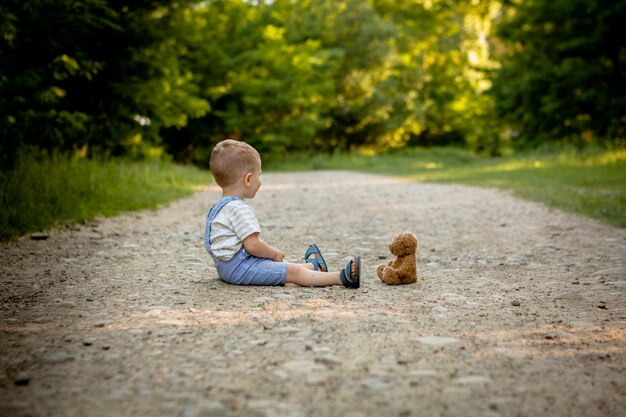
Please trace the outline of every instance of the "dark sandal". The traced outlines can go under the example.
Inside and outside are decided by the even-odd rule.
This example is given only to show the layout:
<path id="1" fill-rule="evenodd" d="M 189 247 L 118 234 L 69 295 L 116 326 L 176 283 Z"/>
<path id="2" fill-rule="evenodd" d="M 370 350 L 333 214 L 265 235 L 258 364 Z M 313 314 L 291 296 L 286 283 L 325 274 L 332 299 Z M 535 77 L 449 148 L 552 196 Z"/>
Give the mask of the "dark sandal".
<path id="1" fill-rule="evenodd" d="M 316 244 L 311 244 L 307 250 L 304 256 L 304 260 L 308 263 L 312 263 L 315 271 L 327 272 L 328 268 L 326 263 L 319 249 Z"/>
<path id="2" fill-rule="evenodd" d="M 343 284 L 346 288 L 360 288 L 360 274 L 361 264 L 360 255 L 351 259 L 348 263 L 345 268 L 340 271 L 340 277 Z M 356 266 L 354 275 L 352 272 L 352 264 L 356 259 Z"/>

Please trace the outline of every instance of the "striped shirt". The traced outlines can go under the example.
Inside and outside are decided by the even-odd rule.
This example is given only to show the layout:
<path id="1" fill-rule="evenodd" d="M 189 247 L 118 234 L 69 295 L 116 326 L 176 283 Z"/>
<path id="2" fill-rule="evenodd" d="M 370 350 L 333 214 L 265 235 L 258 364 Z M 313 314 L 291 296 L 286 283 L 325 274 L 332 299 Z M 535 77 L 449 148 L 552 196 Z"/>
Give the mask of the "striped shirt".
<path id="1" fill-rule="evenodd" d="M 255 233 L 260 233 L 260 226 L 253 209 L 249 204 L 242 200 L 235 200 L 225 205 L 216 216 L 211 225 L 210 236 L 211 253 L 222 261 L 228 261 L 241 249 L 244 239 Z"/>

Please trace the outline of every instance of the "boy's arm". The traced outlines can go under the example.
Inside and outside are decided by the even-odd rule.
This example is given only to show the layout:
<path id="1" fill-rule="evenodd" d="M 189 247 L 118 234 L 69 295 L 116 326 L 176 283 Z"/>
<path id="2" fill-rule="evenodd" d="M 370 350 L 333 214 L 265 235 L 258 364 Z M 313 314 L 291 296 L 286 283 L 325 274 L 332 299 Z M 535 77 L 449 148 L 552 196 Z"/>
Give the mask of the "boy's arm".
<path id="1" fill-rule="evenodd" d="M 260 258 L 264 258 L 271 259 L 277 262 L 282 262 L 284 258 L 284 253 L 274 248 L 263 241 L 258 237 L 258 233 L 254 233 L 243 240 L 243 244 L 246 251 L 252 255 Z"/>

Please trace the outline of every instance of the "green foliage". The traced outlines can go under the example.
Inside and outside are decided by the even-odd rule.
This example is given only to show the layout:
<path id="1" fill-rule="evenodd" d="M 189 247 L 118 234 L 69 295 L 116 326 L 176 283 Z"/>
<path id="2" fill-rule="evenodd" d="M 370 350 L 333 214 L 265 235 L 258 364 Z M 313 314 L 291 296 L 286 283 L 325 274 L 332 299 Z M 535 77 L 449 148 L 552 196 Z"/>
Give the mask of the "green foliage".
<path id="1" fill-rule="evenodd" d="M 198 97 L 192 74 L 181 65 L 183 51 L 175 40 L 181 27 L 172 25 L 169 8 L 184 7 L 184 3 L 171 1 L 136 1 L 129 4 L 100 0 L 11 0 L 2 3 L 0 29 L 3 33 L 0 44 L 0 112 L 2 119 L 0 126 L 2 166 L 9 166 L 19 146 L 31 145 L 50 150 L 68 150 L 85 146 L 115 153 L 125 153 L 131 145 L 143 140 L 156 142 L 160 127 L 185 125 L 188 117 L 199 117 L 209 110 L 208 102 Z"/>
<path id="2" fill-rule="evenodd" d="M 267 4 L 254 5 L 249 2 L 217 0 L 204 3 L 194 10 L 193 17 L 206 37 L 214 41 L 195 44 L 189 58 L 194 73 L 209 74 L 202 80 L 201 95 L 209 101 L 212 109 L 205 117 L 192 121 L 182 129 L 169 129 L 163 132 L 168 149 L 179 159 L 208 164 L 208 148 L 225 137 L 242 138 L 264 152 L 268 151 L 277 156 L 312 148 L 329 153 L 341 149 L 401 147 L 408 143 L 429 145 L 454 143 L 489 152 L 499 148 L 498 137 L 491 115 L 491 98 L 483 93 L 485 78 L 484 67 L 491 65 L 485 45 L 478 40 L 489 32 L 483 23 L 488 20 L 490 7 L 466 7 L 462 1 L 402 2 L 359 0 L 336 1 L 320 0 L 277 0 Z"/>
<path id="3" fill-rule="evenodd" d="M 476 5 L 461 1 L 397 2 L 386 0 L 376 0 L 376 4 L 381 14 L 394 23 L 398 33 L 395 39 L 397 48 L 394 63 L 394 75 L 390 77 L 388 85 L 395 89 L 397 100 L 392 113 L 403 118 L 402 122 L 389 138 L 386 146 L 397 146 L 406 143 L 424 146 L 467 145 L 471 149 L 496 153 L 499 147 L 497 131 L 493 124 L 491 99 L 482 92 L 488 87 L 486 72 L 493 65 L 485 39 L 489 34 L 489 21 L 492 5 L 498 2 L 481 2 Z"/>
<path id="4" fill-rule="evenodd" d="M 284 0 L 262 1 L 236 0 L 142 0 L 131 2 L 108 0 L 6 0 L 0 6 L 0 171 L 9 169 L 19 148 L 33 145 L 43 149 L 141 157 L 160 145 L 177 160 L 207 165 L 212 145 L 227 137 L 242 139 L 275 156 L 312 149 L 327 153 L 360 149 L 375 151 L 413 146 L 460 146 L 494 156 L 505 152 L 512 137 L 518 143 L 540 143 L 568 138 L 589 142 L 623 139 L 626 102 L 624 31 L 626 1 L 592 0 L 465 1 L 459 0 Z M 501 23 L 496 36 L 492 21 Z"/>
<path id="5" fill-rule="evenodd" d="M 325 78 L 324 67 L 329 68 L 329 62 L 333 57 L 332 52 L 321 50 L 319 41 L 311 40 L 295 44 L 287 43 L 284 36 L 284 29 L 270 24 L 264 27 L 261 37 L 254 50 L 245 51 L 233 58 L 233 67 L 226 74 L 226 83 L 220 94 L 232 97 L 224 110 L 217 112 L 218 116 L 222 118 L 226 131 L 234 132 L 252 142 L 258 144 L 260 150 L 284 151 L 288 149 L 297 149 L 312 143 L 320 129 L 329 122 L 321 115 L 325 98 L 331 95 L 333 84 Z"/>
<path id="6" fill-rule="evenodd" d="M 498 35 L 505 42 L 501 60 L 502 66 L 495 75 L 493 90 L 498 114 L 510 122 L 521 143 L 537 143 L 562 140 L 593 142 L 618 139 L 626 137 L 626 34 L 624 23 L 626 19 L 626 0 L 530 0 L 521 2 L 509 11 L 499 27 Z"/>
<path id="7" fill-rule="evenodd" d="M 0 241 L 5 241 L 28 232 L 44 230 L 67 221 L 87 221 L 101 215 L 112 216 L 122 211 L 152 208 L 192 193 L 193 187 L 210 182 L 210 173 L 191 167 L 184 167 L 160 161 L 144 162 L 133 162 L 123 159 L 95 160 L 73 157 L 57 153 L 51 155 L 40 152 L 20 152 L 13 170 L 9 173 L 0 174 Z"/>

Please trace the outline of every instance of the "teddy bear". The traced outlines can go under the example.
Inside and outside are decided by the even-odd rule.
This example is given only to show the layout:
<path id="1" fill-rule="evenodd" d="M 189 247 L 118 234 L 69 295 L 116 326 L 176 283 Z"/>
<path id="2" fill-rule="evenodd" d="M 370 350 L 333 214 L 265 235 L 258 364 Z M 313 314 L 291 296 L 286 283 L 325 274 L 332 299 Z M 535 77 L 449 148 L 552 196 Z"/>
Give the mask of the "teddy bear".
<path id="1" fill-rule="evenodd" d="M 377 275 L 382 281 L 390 285 L 394 285 L 414 283 L 417 279 L 416 266 L 416 252 L 418 244 L 417 238 L 413 233 L 407 232 L 395 234 L 389 247 L 391 253 L 398 258 L 385 264 L 377 266 Z"/>

